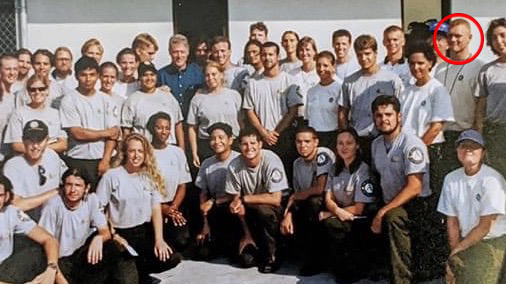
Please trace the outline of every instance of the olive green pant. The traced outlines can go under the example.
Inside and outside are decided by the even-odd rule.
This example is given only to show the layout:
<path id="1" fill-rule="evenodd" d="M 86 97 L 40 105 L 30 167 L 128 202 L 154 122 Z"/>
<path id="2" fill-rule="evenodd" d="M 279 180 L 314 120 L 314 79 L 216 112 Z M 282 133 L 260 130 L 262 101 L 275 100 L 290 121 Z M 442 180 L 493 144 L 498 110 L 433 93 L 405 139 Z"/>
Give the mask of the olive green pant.
<path id="1" fill-rule="evenodd" d="M 448 263 L 456 279 L 456 284 L 473 284 L 477 283 L 484 284 L 493 284 L 504 283 L 506 280 L 501 274 L 503 274 L 502 269 L 506 246 L 506 236 L 502 236 L 494 239 L 483 240 L 465 250 L 454 255 L 449 258 Z"/>
<path id="2" fill-rule="evenodd" d="M 506 139 L 506 125 L 495 124 L 491 124 L 487 123 L 484 128 L 483 132 L 487 151 L 486 163 L 496 170 L 504 176 L 506 176 L 506 157 L 504 154 L 504 139 Z"/>

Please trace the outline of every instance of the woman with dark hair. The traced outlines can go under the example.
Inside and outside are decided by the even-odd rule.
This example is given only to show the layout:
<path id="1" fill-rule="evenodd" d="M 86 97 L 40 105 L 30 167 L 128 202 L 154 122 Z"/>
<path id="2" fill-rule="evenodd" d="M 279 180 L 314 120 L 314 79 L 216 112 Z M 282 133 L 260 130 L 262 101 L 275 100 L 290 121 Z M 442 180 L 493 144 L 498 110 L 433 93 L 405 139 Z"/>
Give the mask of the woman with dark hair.
<path id="1" fill-rule="evenodd" d="M 320 216 L 327 236 L 330 249 L 331 268 L 339 282 L 346 280 L 356 280 L 360 279 L 358 269 L 364 270 L 365 256 L 360 257 L 357 252 L 360 248 L 359 240 L 364 238 L 364 234 L 370 234 L 369 227 L 369 220 L 366 216 L 366 205 L 375 202 L 375 188 L 369 167 L 361 158 L 358 134 L 352 127 L 338 131 L 336 149 L 337 155 L 334 167 L 329 174 L 325 188 L 325 203 L 328 211 L 321 212 Z"/>
<path id="2" fill-rule="evenodd" d="M 181 258 L 179 254 L 174 252 L 164 239 L 163 234 L 163 220 L 160 202 L 167 194 L 163 177 L 157 167 L 152 147 L 144 136 L 135 133 L 125 138 L 121 151 L 120 166 L 108 170 L 99 183 L 96 192 L 101 206 L 109 217 L 110 226 L 113 239 L 123 246 L 132 255 L 138 255 L 136 259 L 137 271 L 128 277 L 139 277 L 139 281 L 147 281 L 151 272 L 160 272 L 174 267 L 180 262 Z"/>
<path id="3" fill-rule="evenodd" d="M 147 128 L 152 136 L 153 154 L 161 174 L 165 183 L 166 196 L 162 198 L 162 205 L 161 203 L 162 214 L 165 220 L 164 225 L 164 233 L 168 240 L 175 246 L 177 250 L 182 251 L 186 248 L 189 238 L 189 228 L 182 205 L 186 194 L 186 184 L 192 181 L 186 157 L 184 151 L 179 147 L 169 144 L 171 118 L 166 112 L 159 112 L 150 117 L 147 124 Z"/>
<path id="4" fill-rule="evenodd" d="M 249 40 L 246 44 L 244 48 L 244 63 L 250 65 L 246 67 L 250 73 L 250 78 L 257 79 L 263 72 L 263 64 L 261 60 L 260 56 L 262 45 L 258 40 Z"/>

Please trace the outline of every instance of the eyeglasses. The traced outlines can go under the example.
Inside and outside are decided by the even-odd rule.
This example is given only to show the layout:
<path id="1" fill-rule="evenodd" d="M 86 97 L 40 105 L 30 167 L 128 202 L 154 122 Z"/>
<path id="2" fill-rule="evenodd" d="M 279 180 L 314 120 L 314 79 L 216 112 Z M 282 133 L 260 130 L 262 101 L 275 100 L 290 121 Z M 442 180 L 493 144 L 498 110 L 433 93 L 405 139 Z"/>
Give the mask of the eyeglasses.
<path id="1" fill-rule="evenodd" d="M 27 89 L 30 91 L 28 92 L 34 92 L 38 91 L 40 92 L 45 91 L 49 88 L 45 87 L 31 87 Z"/>
<path id="2" fill-rule="evenodd" d="M 46 182 L 47 181 L 47 177 L 45 175 L 46 171 L 44 167 L 40 165 L 38 167 L 39 182 L 39 186 L 43 186 Z"/>

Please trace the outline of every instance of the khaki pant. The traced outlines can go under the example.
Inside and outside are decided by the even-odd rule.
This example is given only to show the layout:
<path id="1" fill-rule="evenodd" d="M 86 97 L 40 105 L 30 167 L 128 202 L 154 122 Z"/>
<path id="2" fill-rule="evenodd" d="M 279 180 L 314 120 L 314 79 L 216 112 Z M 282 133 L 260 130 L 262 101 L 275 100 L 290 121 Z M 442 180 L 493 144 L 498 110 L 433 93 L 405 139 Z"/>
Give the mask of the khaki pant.
<path id="1" fill-rule="evenodd" d="M 506 246 L 506 236 L 502 236 L 497 238 L 479 241 L 477 244 L 449 258 L 448 262 L 458 284 L 473 284 L 477 283 L 484 284 L 493 284 L 504 283 L 505 278 L 501 277 L 504 257 Z"/>

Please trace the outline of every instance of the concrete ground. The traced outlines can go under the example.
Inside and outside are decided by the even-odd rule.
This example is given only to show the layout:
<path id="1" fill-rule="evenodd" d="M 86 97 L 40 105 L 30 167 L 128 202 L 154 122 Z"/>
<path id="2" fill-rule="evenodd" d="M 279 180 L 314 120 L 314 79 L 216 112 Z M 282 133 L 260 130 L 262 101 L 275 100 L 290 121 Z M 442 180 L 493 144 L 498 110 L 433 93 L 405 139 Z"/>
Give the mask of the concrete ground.
<path id="1" fill-rule="evenodd" d="M 330 273 L 323 273 L 310 277 L 302 277 L 297 275 L 298 268 L 295 263 L 285 262 L 277 272 L 272 274 L 263 274 L 258 272 L 257 268 L 243 269 L 230 265 L 224 257 L 210 262 L 203 262 L 188 260 L 184 261 L 174 269 L 158 274 L 153 274 L 154 277 L 160 279 L 162 284 L 168 283 L 195 284 L 205 284 L 210 283 L 229 284 L 308 284 L 312 283 L 319 284 L 327 284 L 336 283 L 333 277 Z M 373 283 L 380 284 L 386 284 L 389 282 L 385 280 L 379 282 L 375 282 L 365 279 L 355 282 L 361 284 Z M 429 282 L 423 284 L 443 284 L 442 278 Z"/>

